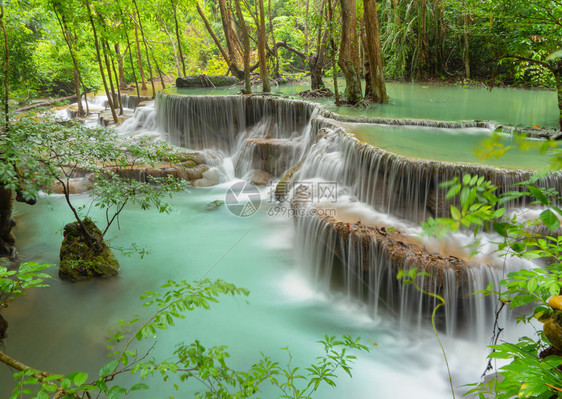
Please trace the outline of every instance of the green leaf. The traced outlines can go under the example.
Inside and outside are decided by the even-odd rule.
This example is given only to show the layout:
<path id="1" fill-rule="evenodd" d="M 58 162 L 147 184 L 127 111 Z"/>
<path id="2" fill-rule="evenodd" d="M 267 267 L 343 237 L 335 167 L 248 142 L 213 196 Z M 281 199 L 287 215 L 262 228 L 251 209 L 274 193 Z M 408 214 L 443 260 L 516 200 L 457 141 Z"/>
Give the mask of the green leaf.
<path id="1" fill-rule="evenodd" d="M 134 385 L 130 388 L 130 391 L 147 390 L 151 389 L 150 388 L 147 384 L 142 383 L 138 383 Z"/>
<path id="2" fill-rule="evenodd" d="M 108 394 L 108 399 L 121 399 L 127 392 L 127 390 L 126 389 L 119 386 L 113 386 L 110 390 Z"/>
<path id="3" fill-rule="evenodd" d="M 495 232 L 499 234 L 501 236 L 506 238 L 508 237 L 507 228 L 507 223 L 494 222 L 493 224 L 493 228 Z"/>
<path id="4" fill-rule="evenodd" d="M 87 373 L 79 372 L 74 377 L 73 381 L 76 386 L 80 386 L 85 383 L 88 378 L 88 374 Z"/>
<path id="5" fill-rule="evenodd" d="M 533 295 L 521 294 L 523 295 L 518 295 L 512 298 L 511 302 L 510 303 L 510 308 L 513 309 L 513 308 L 521 306 L 526 305 L 535 301 L 536 299 Z"/>
<path id="6" fill-rule="evenodd" d="M 451 210 L 451 214 L 453 219 L 456 220 L 460 220 L 461 218 L 461 214 L 459 210 L 455 206 L 451 206 L 450 208 Z"/>
<path id="7" fill-rule="evenodd" d="M 551 203 L 543 193 L 542 191 L 537 188 L 533 186 L 527 186 L 531 194 L 540 202 L 545 205 L 549 205 Z"/>
<path id="8" fill-rule="evenodd" d="M 540 219 L 544 225 L 548 227 L 551 231 L 553 231 L 557 230 L 560 225 L 560 222 L 557 216 L 549 209 L 547 209 L 540 214 Z"/>
<path id="9" fill-rule="evenodd" d="M 107 363 L 100 369 L 99 374 L 100 377 L 104 377 L 108 375 L 113 372 L 119 363 L 117 359 L 116 359 Z"/>

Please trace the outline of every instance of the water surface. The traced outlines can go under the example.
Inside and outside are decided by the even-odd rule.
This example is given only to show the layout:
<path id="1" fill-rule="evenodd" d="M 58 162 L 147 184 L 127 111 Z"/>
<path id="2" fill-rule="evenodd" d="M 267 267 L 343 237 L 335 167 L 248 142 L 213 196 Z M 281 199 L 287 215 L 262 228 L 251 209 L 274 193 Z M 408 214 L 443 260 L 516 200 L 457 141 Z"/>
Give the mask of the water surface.
<path id="1" fill-rule="evenodd" d="M 251 218 L 236 218 L 223 208 L 213 211 L 204 210 L 208 202 L 224 198 L 225 185 L 209 189 L 192 189 L 189 194 L 174 197 L 175 210 L 170 216 L 129 208 L 121 217 L 121 230 L 111 232 L 116 236 L 113 245 L 127 246 L 132 241 L 149 248 L 152 253 L 142 260 L 120 256 L 121 273 L 114 279 L 74 283 L 61 282 L 52 268 L 51 288 L 35 289 L 8 308 L 5 316 L 10 321 L 9 337 L 5 342 L 5 351 L 27 364 L 43 370 L 66 373 L 82 369 L 96 376 L 98 368 L 108 360 L 105 341 L 118 319 L 126 319 L 139 312 L 147 318 L 148 309 L 141 309 L 138 297 L 146 290 L 155 290 L 169 279 L 197 280 L 203 277 L 223 279 L 249 289 L 250 298 L 236 297 L 223 298 L 209 311 L 192 312 L 173 329 L 162 333 L 151 355 L 159 357 L 171 352 L 177 342 L 199 339 L 203 345 L 228 345 L 232 354 L 232 366 L 246 368 L 258 359 L 260 351 L 285 364 L 287 359 L 284 349 L 288 345 L 294 356 L 293 363 L 304 367 L 322 352 L 315 342 L 325 335 L 352 334 L 377 343 L 370 354 L 359 354 L 353 380 L 341 375 L 336 389 L 322 389 L 316 398 L 419 398 L 444 399 L 449 397 L 445 367 L 435 340 L 429 329 L 413 332 L 392 319 L 392 315 L 373 320 L 363 307 L 339 295 L 316 291 L 303 276 L 304 265 L 299 265 L 293 254 L 294 229 L 292 219 L 267 217 L 267 207 Z M 41 200 L 36 206 L 18 205 L 18 247 L 24 259 L 55 263 L 62 238 L 60 229 L 72 218 L 61 197 Z M 483 345 L 445 337 L 457 385 L 478 379 L 484 356 Z M 180 393 L 154 379 L 148 382 L 154 390 L 134 398 L 189 397 L 196 388 L 180 384 Z M 0 397 L 6 397 L 13 385 L 9 369 L 0 367 Z M 279 397 L 278 392 L 265 391 L 261 397 Z M 144 353 L 142 344 L 138 353 Z"/>
<path id="2" fill-rule="evenodd" d="M 343 107 L 335 107 L 333 99 L 310 99 L 342 115 L 361 117 L 376 117 L 410 119 L 424 119 L 444 121 L 482 120 L 503 124 L 559 128 L 558 116 L 559 116 L 556 92 L 544 90 L 529 90 L 509 88 L 495 88 L 491 90 L 484 87 L 465 87 L 457 85 L 441 85 L 410 83 L 388 82 L 386 86 L 390 100 L 389 104 L 372 106 L 367 108 Z M 240 85 L 229 88 L 220 87 L 213 89 L 169 89 L 179 94 L 194 95 L 216 95 L 235 94 L 240 91 Z M 291 84 L 271 88 L 277 94 L 299 98 L 298 93 L 310 88 L 304 84 Z M 331 83 L 325 78 L 325 82 L 333 90 Z M 255 88 L 254 92 L 259 93 L 259 88 Z M 343 92 L 343 85 L 339 90 Z"/>

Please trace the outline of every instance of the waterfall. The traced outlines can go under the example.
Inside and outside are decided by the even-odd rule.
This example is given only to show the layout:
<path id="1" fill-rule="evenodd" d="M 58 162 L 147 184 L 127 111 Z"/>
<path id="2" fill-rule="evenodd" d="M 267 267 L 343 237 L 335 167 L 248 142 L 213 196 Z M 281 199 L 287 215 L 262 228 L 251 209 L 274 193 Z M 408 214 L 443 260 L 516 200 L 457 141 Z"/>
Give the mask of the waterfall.
<path id="1" fill-rule="evenodd" d="M 529 263 L 510 261 L 503 265 L 491 255 L 483 255 L 476 260 L 470 260 L 462 248 L 472 237 L 462 234 L 450 240 L 458 242 L 454 251 L 443 253 L 427 240 L 417 238 L 420 228 L 418 223 L 430 217 L 447 216 L 450 203 L 445 201 L 446 190 L 439 187 L 441 183 L 468 173 L 485 176 L 502 191 L 513 190 L 513 185 L 531 177 L 531 171 L 499 169 L 494 167 L 412 159 L 363 143 L 345 129 L 344 123 L 352 122 L 426 126 L 454 129 L 471 127 L 493 129 L 494 125 L 484 122 L 464 122 L 454 123 L 410 120 L 364 119 L 340 117 L 313 104 L 302 101 L 256 96 L 181 96 L 158 93 L 155 110 L 149 107 L 139 108 L 130 124 L 121 128 L 123 133 L 141 130 L 156 132 L 171 143 L 206 153 L 209 166 L 228 168 L 239 178 L 248 178 L 254 170 L 265 171 L 274 177 L 293 182 L 293 210 L 301 210 L 295 218 L 296 237 L 295 244 L 298 257 L 312 281 L 322 290 L 339 290 L 351 298 L 358 298 L 368 304 L 372 316 L 376 318 L 383 312 L 393 313 L 402 325 L 422 325 L 428 321 L 432 310 L 439 302 L 435 295 L 442 296 L 447 305 L 438 314 L 437 325 L 449 334 L 487 335 L 495 316 L 497 299 L 471 295 L 491 283 L 496 287 L 508 271 L 533 266 Z M 337 201 L 302 200 L 295 189 L 299 182 L 332 183 L 337 189 Z M 408 270 L 413 267 L 429 272 L 433 277 L 421 279 L 418 284 L 435 296 L 425 295 L 411 285 L 405 286 L 395 278 L 398 270 Z M 560 174 L 544 177 L 537 184 L 562 190 Z M 506 204 L 513 210 L 525 205 L 525 197 Z M 362 211 L 358 213 L 350 209 L 355 204 L 360 204 Z M 335 211 L 338 215 L 328 215 L 328 211 Z M 399 226 L 392 232 L 390 226 Z"/>

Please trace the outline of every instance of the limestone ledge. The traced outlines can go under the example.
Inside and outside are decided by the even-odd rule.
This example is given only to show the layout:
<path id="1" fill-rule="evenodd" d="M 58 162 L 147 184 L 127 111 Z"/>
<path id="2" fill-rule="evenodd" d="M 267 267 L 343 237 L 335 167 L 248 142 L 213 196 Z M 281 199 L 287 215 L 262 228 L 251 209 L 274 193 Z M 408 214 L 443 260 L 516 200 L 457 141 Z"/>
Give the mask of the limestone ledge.
<path id="1" fill-rule="evenodd" d="M 443 253 L 432 252 L 425 247 L 422 242 L 413 237 L 404 234 L 399 229 L 390 229 L 386 226 L 369 225 L 359 222 L 351 223 L 344 218 L 329 216 L 327 212 L 316 212 L 316 216 L 325 226 L 325 231 L 335 233 L 344 245 L 334 245 L 331 249 L 334 257 L 345 264 L 349 248 L 362 247 L 361 267 L 364 272 L 368 272 L 370 268 L 375 267 L 367 258 L 374 245 L 376 252 L 384 254 L 386 263 L 390 265 L 395 275 L 400 270 L 408 270 L 414 267 L 431 274 L 434 278 L 424 280 L 424 288 L 431 291 L 440 291 L 443 287 L 445 281 L 444 272 L 450 270 L 454 272 L 457 287 L 463 284 L 468 280 L 466 270 L 479 264 L 447 252 Z M 294 215 L 303 215 L 298 209 L 313 205 L 299 197 L 295 197 L 291 202 Z"/>
<path id="2" fill-rule="evenodd" d="M 165 177 L 169 175 L 188 181 L 195 187 L 204 187 L 213 185 L 218 183 L 215 179 L 209 177 L 209 168 L 205 163 L 204 157 L 198 153 L 185 154 L 185 159 L 176 164 L 167 161 L 158 163 L 153 166 L 140 165 L 136 165 L 125 168 L 109 166 L 106 168 L 122 177 L 134 179 L 143 182 L 147 182 L 149 177 Z M 90 190 L 93 182 L 94 175 L 86 169 L 74 171 L 73 177 L 68 180 L 68 184 L 64 184 L 60 182 L 55 182 L 49 187 L 45 187 L 44 191 L 54 194 L 63 194 L 66 186 L 71 194 L 79 194 L 84 193 Z"/>

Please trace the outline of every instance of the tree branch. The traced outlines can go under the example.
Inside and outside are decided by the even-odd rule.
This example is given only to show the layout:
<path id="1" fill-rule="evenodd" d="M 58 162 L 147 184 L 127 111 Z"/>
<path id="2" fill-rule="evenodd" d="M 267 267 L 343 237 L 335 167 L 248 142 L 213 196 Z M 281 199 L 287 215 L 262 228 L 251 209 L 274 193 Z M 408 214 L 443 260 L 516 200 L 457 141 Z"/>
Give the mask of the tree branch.
<path id="1" fill-rule="evenodd" d="M 510 56 L 506 56 L 499 58 L 502 59 L 515 59 L 520 61 L 524 61 L 536 64 L 544 67 L 548 69 L 552 72 L 554 73 L 555 69 L 552 65 L 545 61 L 537 60 L 531 58 L 519 56 L 517 55 L 508 55 Z"/>

